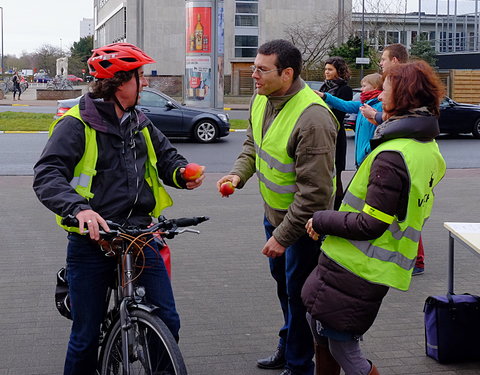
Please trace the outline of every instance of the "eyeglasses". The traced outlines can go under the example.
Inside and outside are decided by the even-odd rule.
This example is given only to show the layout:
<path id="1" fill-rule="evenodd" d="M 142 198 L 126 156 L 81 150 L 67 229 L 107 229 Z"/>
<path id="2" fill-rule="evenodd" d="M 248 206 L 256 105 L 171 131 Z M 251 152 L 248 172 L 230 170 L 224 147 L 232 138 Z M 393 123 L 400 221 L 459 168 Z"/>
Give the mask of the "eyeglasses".
<path id="1" fill-rule="evenodd" d="M 253 73 L 257 72 L 261 75 L 262 75 L 275 71 L 283 70 L 281 69 L 280 69 L 264 70 L 263 69 L 258 67 L 254 65 L 251 65 L 250 68 L 252 72 Z"/>

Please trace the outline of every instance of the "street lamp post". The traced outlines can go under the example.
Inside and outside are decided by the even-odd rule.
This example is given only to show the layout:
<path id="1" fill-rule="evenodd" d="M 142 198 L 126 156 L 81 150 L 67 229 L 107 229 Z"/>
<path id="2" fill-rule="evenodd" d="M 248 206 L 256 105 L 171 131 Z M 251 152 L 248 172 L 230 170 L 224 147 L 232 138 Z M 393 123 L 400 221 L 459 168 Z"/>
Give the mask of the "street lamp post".
<path id="1" fill-rule="evenodd" d="M 2 77 L 2 81 L 4 77 L 4 47 L 3 28 L 3 7 L 0 7 L 1 13 L 1 41 L 2 45 L 1 50 L 1 59 Z"/>
<path id="2" fill-rule="evenodd" d="M 365 0 L 362 0 L 362 24 L 361 43 L 361 57 L 363 60 L 364 56 L 364 51 L 365 31 Z M 360 78 L 362 81 L 364 72 L 363 64 L 362 62 L 360 73 Z"/>

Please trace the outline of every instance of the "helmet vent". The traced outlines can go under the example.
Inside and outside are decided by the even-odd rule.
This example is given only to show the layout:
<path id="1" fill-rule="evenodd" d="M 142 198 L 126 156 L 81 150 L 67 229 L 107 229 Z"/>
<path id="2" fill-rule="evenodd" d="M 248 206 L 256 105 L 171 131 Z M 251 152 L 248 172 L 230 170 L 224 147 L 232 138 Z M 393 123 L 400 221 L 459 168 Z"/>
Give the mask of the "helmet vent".
<path id="1" fill-rule="evenodd" d="M 123 57 L 125 58 L 120 58 L 120 60 L 127 62 L 137 62 L 138 60 L 138 59 L 130 57 Z"/>
<path id="2" fill-rule="evenodd" d="M 99 65 L 105 69 L 108 69 L 111 65 L 112 67 L 112 63 L 107 60 L 103 60 L 99 62 Z"/>

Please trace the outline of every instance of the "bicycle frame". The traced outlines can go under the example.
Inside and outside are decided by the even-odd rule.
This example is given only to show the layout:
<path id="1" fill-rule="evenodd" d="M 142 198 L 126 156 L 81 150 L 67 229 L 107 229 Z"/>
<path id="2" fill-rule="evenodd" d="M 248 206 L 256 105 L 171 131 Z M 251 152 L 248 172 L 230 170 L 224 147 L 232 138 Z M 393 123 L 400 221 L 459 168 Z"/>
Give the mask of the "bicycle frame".
<path id="1" fill-rule="evenodd" d="M 150 229 L 123 227 L 118 224 L 107 221 L 111 232 L 100 232 L 104 240 L 110 244 L 109 248 L 102 247 L 105 252 L 104 256 L 115 256 L 117 260 L 115 275 L 115 285 L 107 289 L 105 317 L 101 327 L 99 359 L 99 365 L 98 370 L 103 373 L 111 369 L 110 363 L 114 365 L 115 370 L 122 369 L 122 374 L 129 375 L 132 371 L 129 367 L 135 363 L 145 370 L 151 369 L 152 364 L 157 367 L 163 360 L 162 366 L 174 370 L 177 375 L 186 375 L 186 368 L 181 353 L 175 340 L 168 328 L 157 315 L 151 313 L 160 308 L 146 302 L 145 297 L 146 292 L 143 286 L 133 284 L 139 275 L 136 264 L 137 249 L 142 251 L 152 240 L 153 233 L 160 233 L 160 238 L 172 238 L 177 235 L 187 232 L 199 233 L 198 231 L 185 227 L 196 225 L 209 219 L 203 217 L 183 218 L 168 220 L 163 217 L 159 217 L 159 222 Z M 63 218 L 63 224 L 70 226 L 78 226 L 78 222 L 74 217 Z M 118 356 L 111 356 L 116 347 Z M 157 350 L 157 345 L 161 344 L 162 350 Z M 119 244 L 116 239 L 122 240 Z M 115 361 L 109 362 L 112 357 Z"/>
<path id="2" fill-rule="evenodd" d="M 123 358 L 128 358 L 130 350 L 129 345 L 132 345 L 133 341 L 129 335 L 133 334 L 131 330 L 132 326 L 129 313 L 129 308 L 133 306 L 150 313 L 159 308 L 158 307 L 145 303 L 144 300 L 145 293 L 142 286 L 135 287 L 133 281 L 136 275 L 132 252 L 128 247 L 127 243 L 123 240 L 121 248 L 121 254 L 114 256 L 118 256 L 118 260 L 116 272 L 115 288 L 110 290 L 107 294 L 107 306 L 112 297 L 113 290 L 113 307 L 106 311 L 112 313 L 113 316 L 119 315 L 122 328 L 122 352 Z M 130 375 L 129 360 L 122 361 L 123 369 L 123 374 Z M 113 256 L 106 252 L 105 256 Z M 106 319 L 108 319 L 109 315 L 108 312 Z M 105 344 L 102 341 L 100 345 Z"/>

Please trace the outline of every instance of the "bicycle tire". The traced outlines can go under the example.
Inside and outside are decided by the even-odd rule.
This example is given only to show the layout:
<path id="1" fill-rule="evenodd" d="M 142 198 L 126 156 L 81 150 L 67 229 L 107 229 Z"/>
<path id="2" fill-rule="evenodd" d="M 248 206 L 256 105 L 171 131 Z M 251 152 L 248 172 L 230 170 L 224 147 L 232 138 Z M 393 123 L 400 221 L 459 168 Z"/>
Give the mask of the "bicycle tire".
<path id="1" fill-rule="evenodd" d="M 129 312 L 132 325 L 134 341 L 130 347 L 129 359 L 131 375 L 151 374 L 174 375 L 187 375 L 186 367 L 179 348 L 173 336 L 165 324 L 158 316 L 151 314 L 139 309 L 134 309 Z M 121 335 L 122 329 L 120 319 L 117 319 L 114 323 L 105 340 L 105 345 L 102 347 L 100 359 L 101 368 L 100 375 L 113 375 L 122 374 L 123 370 L 122 340 Z M 145 345 L 145 341 L 149 342 L 156 341 L 155 350 L 148 350 L 149 344 Z"/>

